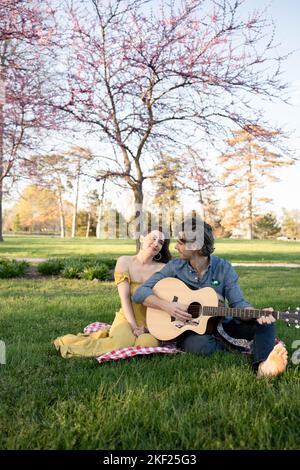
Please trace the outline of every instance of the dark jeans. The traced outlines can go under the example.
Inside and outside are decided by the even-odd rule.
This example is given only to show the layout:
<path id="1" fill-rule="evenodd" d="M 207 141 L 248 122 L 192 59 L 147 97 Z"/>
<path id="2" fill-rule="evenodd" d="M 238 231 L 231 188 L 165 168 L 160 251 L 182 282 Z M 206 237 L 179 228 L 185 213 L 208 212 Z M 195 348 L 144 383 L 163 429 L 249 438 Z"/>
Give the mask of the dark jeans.
<path id="1" fill-rule="evenodd" d="M 244 321 L 236 318 L 228 322 L 223 324 L 224 330 L 231 336 L 235 338 L 243 338 L 249 340 L 253 340 L 253 366 L 256 370 L 260 362 L 264 361 L 272 350 L 275 344 L 275 328 L 274 323 L 267 325 L 260 325 L 256 320 Z M 191 352 L 206 355 L 208 355 L 214 352 L 227 349 L 225 342 L 212 335 L 199 335 L 193 332 L 185 332 L 179 339 L 177 345 L 186 352 Z"/>

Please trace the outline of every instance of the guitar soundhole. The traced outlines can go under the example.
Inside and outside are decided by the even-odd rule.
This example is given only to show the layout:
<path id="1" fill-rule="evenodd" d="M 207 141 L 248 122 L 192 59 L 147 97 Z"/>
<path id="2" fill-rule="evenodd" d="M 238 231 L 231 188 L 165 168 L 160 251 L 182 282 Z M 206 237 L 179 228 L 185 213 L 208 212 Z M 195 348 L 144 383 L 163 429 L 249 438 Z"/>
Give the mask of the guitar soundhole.
<path id="1" fill-rule="evenodd" d="M 188 308 L 188 314 L 189 312 L 192 316 L 192 318 L 196 318 L 200 315 L 202 307 L 202 305 L 201 304 L 197 302 L 194 302 L 190 304 Z"/>

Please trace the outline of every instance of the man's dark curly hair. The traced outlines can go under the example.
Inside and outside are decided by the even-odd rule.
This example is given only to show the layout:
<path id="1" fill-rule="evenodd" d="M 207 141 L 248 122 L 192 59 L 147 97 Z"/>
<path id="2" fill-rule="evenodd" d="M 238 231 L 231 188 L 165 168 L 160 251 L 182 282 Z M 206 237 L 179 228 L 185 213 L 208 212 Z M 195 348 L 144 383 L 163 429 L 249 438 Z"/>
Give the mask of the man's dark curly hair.
<path id="1" fill-rule="evenodd" d="M 192 217 L 185 220 L 180 224 L 180 231 L 183 232 L 183 236 L 179 240 L 185 243 L 186 242 L 191 242 L 196 240 L 196 234 L 193 239 L 189 239 L 189 237 L 185 235 L 187 228 L 189 233 L 193 232 L 196 233 L 196 230 L 203 230 L 203 247 L 199 250 L 202 255 L 206 257 L 210 256 L 213 252 L 215 248 L 214 247 L 214 240 L 213 231 L 211 225 L 200 219 L 196 217 Z"/>

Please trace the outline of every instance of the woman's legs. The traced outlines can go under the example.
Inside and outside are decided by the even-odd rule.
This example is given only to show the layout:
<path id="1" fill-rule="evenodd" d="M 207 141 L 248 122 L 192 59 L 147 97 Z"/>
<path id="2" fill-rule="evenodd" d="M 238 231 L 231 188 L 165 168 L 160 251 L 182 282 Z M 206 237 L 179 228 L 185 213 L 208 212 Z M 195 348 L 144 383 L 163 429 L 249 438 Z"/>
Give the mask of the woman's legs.
<path id="1" fill-rule="evenodd" d="M 146 333 L 142 334 L 138 337 L 133 334 L 132 329 L 125 317 L 121 309 L 116 315 L 109 334 L 110 338 L 115 338 L 120 345 L 119 348 L 138 346 L 150 347 L 154 347 L 159 346 L 159 341 L 150 334 Z"/>
<path id="2" fill-rule="evenodd" d="M 159 341 L 149 333 L 144 333 L 137 337 L 136 338 L 134 346 L 155 347 L 159 346 Z"/>

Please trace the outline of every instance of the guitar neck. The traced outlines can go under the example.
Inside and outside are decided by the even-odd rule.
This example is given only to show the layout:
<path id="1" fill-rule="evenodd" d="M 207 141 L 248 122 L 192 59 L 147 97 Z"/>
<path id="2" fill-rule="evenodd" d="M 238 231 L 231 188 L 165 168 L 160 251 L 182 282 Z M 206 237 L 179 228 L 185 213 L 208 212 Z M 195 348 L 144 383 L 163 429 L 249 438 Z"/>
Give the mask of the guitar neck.
<path id="1" fill-rule="evenodd" d="M 203 315 L 210 316 L 219 316 L 223 317 L 227 316 L 238 317 L 244 319 L 258 318 L 264 315 L 268 315 L 270 312 L 274 317 L 276 319 L 285 319 L 289 314 L 289 312 L 283 312 L 277 311 L 269 312 L 265 310 L 257 309 L 234 308 L 222 307 L 218 307 L 204 306 L 201 310 Z"/>

